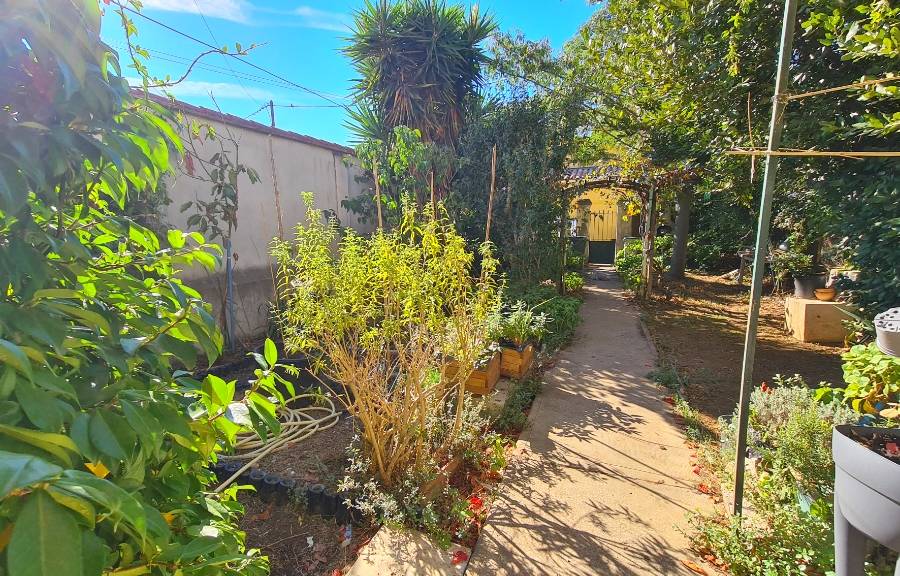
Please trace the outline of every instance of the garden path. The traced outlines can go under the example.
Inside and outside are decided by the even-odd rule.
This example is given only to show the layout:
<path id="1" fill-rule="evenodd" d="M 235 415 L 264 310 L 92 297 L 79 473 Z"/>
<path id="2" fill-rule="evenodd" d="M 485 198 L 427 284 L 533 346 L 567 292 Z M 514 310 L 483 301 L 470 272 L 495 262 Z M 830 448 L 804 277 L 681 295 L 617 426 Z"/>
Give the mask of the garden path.
<path id="1" fill-rule="evenodd" d="M 554 367 L 546 373 L 543 391 L 536 399 L 501 488 L 467 568 L 466 576 L 529 575 L 697 575 L 684 564 L 692 561 L 684 530 L 689 512 L 712 507 L 711 501 L 697 490 L 698 478 L 692 473 L 691 452 L 669 406 L 661 400 L 666 394 L 645 376 L 654 368 L 655 352 L 641 330 L 638 310 L 628 303 L 620 281 L 611 267 L 594 267 L 585 288 L 582 322 L 571 344 L 560 353 Z"/>

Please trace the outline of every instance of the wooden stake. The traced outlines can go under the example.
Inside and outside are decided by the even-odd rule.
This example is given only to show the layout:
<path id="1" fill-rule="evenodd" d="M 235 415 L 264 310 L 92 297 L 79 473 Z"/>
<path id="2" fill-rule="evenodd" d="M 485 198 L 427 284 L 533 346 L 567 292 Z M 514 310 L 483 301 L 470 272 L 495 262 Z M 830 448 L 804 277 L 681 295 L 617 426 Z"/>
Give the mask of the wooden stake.
<path id="1" fill-rule="evenodd" d="M 437 219 L 437 213 L 435 192 L 434 181 L 434 170 L 432 169 L 430 173 L 430 184 L 431 200 L 433 212 L 433 217 Z"/>
<path id="2" fill-rule="evenodd" d="M 383 229 L 383 222 L 381 200 L 381 196 L 379 179 L 378 174 L 378 165 L 377 160 L 373 166 L 373 174 L 375 182 L 376 197 L 377 213 L 377 221 L 379 229 Z"/>
<path id="3" fill-rule="evenodd" d="M 488 242 L 490 238 L 490 231 L 492 215 L 492 208 L 495 189 L 496 167 L 496 144 L 492 147 L 491 168 L 491 177 L 488 206 L 485 237 L 485 242 Z"/>

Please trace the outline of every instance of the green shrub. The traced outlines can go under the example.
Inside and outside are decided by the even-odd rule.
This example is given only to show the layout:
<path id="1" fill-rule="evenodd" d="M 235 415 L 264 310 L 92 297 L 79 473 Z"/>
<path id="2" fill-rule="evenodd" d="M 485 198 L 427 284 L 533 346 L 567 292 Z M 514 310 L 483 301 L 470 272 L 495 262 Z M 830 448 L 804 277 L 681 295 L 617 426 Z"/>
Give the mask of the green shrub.
<path id="1" fill-rule="evenodd" d="M 553 320 L 545 313 L 537 313 L 534 309 L 527 306 L 524 301 L 520 300 L 510 306 L 508 312 L 501 315 L 495 320 L 496 324 L 492 329 L 495 335 L 495 339 L 505 340 L 519 346 L 531 341 L 537 343 L 543 338 L 547 331 L 547 324 Z"/>
<path id="2" fill-rule="evenodd" d="M 633 241 L 626 244 L 616 255 L 614 261 L 616 269 L 626 288 L 635 293 L 639 291 L 643 282 L 641 275 L 643 255 L 642 243 L 638 241 Z M 656 272 L 659 276 L 666 271 L 670 262 L 673 248 L 673 236 L 657 236 L 654 251 L 654 264 Z"/>
<path id="3" fill-rule="evenodd" d="M 553 286 L 544 284 L 533 286 L 518 290 L 508 290 L 507 298 L 524 301 L 526 305 L 538 312 L 546 313 L 549 319 L 543 341 L 546 347 L 550 350 L 558 349 L 570 341 L 575 330 L 582 320 L 579 313 L 581 303 L 580 299 L 568 296 L 560 296 Z"/>
<path id="4" fill-rule="evenodd" d="M 628 242 L 615 256 L 614 263 L 617 271 L 625 287 L 633 292 L 637 292 L 642 284 L 641 272 L 642 264 L 642 246 L 640 242 Z"/>
<path id="5" fill-rule="evenodd" d="M 856 422 L 858 415 L 838 403 L 821 403 L 816 401 L 815 392 L 807 387 L 799 377 L 775 380 L 788 385 L 770 388 L 766 385 L 754 390 L 751 394 L 747 451 L 757 464 L 747 473 L 744 496 L 754 513 L 753 519 L 738 526 L 722 514 L 711 516 L 695 516 L 692 521 L 698 532 L 697 547 L 711 553 L 728 565 L 731 573 L 740 576 L 796 575 L 826 572 L 833 569 L 833 519 L 832 496 L 834 469 L 831 454 L 831 435 L 833 425 Z M 734 459 L 735 415 L 730 421 L 721 423 L 722 437 L 719 473 L 726 484 L 730 483 Z"/>
<path id="6" fill-rule="evenodd" d="M 501 432 L 509 433 L 521 431 L 528 419 L 525 411 L 529 408 L 540 391 L 542 385 L 540 379 L 533 378 L 517 382 L 510 392 L 498 417 L 494 423 L 494 427 Z"/>
<path id="7" fill-rule="evenodd" d="M 860 413 L 873 414 L 881 413 L 892 420 L 900 421 L 891 410 L 900 400 L 900 359 L 881 352 L 874 342 L 867 345 L 856 345 L 842 355 L 844 380 L 846 384 L 845 388 L 823 389 L 819 395 L 823 397 L 833 396 L 847 403 Z"/>
<path id="8" fill-rule="evenodd" d="M 0 61 L 4 73 L 0 98 L 0 328 L 0 572 L 11 575 L 191 574 L 259 575 L 267 573 L 266 557 L 244 547 L 244 535 L 235 524 L 241 509 L 231 489 L 217 495 L 210 490 L 215 477 L 207 468 L 250 422 L 263 436 L 278 429 L 272 397 L 280 396 L 274 384 L 275 346 L 268 342 L 250 392 L 236 397 L 234 384 L 209 375 L 202 383 L 189 376 L 201 355 L 211 364 L 221 351 L 222 338 L 202 296 L 180 280 L 181 271 L 192 266 L 215 268 L 217 247 L 205 244 L 200 234 L 170 230 L 161 238 L 126 215 L 133 192 L 154 190 L 182 145 L 164 108 L 131 95 L 117 54 L 101 41 L 99 3 L 31 0 L 3 4 L 7 17 L 0 25 Z"/>
<path id="9" fill-rule="evenodd" d="M 585 284 L 585 280 L 581 274 L 577 272 L 566 272 L 563 276 L 563 285 L 566 293 L 579 293 L 583 288 Z"/>

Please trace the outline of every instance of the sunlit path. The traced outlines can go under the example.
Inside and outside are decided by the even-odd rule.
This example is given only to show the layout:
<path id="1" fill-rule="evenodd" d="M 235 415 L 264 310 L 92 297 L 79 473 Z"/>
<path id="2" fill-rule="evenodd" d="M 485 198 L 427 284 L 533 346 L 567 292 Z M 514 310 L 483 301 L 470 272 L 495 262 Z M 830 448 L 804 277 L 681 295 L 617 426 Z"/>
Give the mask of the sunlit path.
<path id="1" fill-rule="evenodd" d="M 641 331 L 637 310 L 627 303 L 619 280 L 610 268 L 596 268 L 586 287 L 582 323 L 572 344 L 562 351 L 553 369 L 546 373 L 544 389 L 532 408 L 528 426 L 519 439 L 515 458 L 504 480 L 502 493 L 489 517 L 466 573 L 470 576 L 506 574 L 602 575 L 693 574 L 681 561 L 690 558 L 687 538 L 678 530 L 686 526 L 688 512 L 712 505 L 697 489 L 690 463 L 690 450 L 663 399 L 664 393 L 645 377 L 653 369 L 654 353 Z"/>

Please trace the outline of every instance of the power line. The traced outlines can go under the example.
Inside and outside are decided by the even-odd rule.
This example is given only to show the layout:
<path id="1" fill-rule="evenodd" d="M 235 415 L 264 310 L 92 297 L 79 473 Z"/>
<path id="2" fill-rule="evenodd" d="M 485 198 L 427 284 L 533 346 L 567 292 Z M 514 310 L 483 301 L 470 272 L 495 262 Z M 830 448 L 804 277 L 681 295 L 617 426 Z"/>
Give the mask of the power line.
<path id="1" fill-rule="evenodd" d="M 229 57 L 234 58 L 241 62 L 270 76 L 304 91 L 330 102 L 335 105 L 350 110 L 349 106 L 341 104 L 330 97 L 314 89 L 301 85 L 271 71 L 252 62 L 245 60 L 238 55 L 223 51 L 222 49 L 149 16 L 130 7 L 117 3 L 121 8 L 144 19 L 160 26 L 170 31 Z"/>
<path id="2" fill-rule="evenodd" d="M 192 0 L 200 16 L 202 21 L 214 43 L 219 44 L 202 10 L 196 0 Z M 236 78 L 240 87 L 250 100 L 256 100 L 249 92 L 240 80 Z M 227 68 L 234 74 L 234 71 L 230 64 L 229 60 L 223 55 L 223 60 Z"/>
<path id="3" fill-rule="evenodd" d="M 275 107 L 288 108 L 345 108 L 344 105 L 331 104 L 327 105 L 318 105 L 310 104 L 312 105 L 296 104 L 274 104 Z"/>

